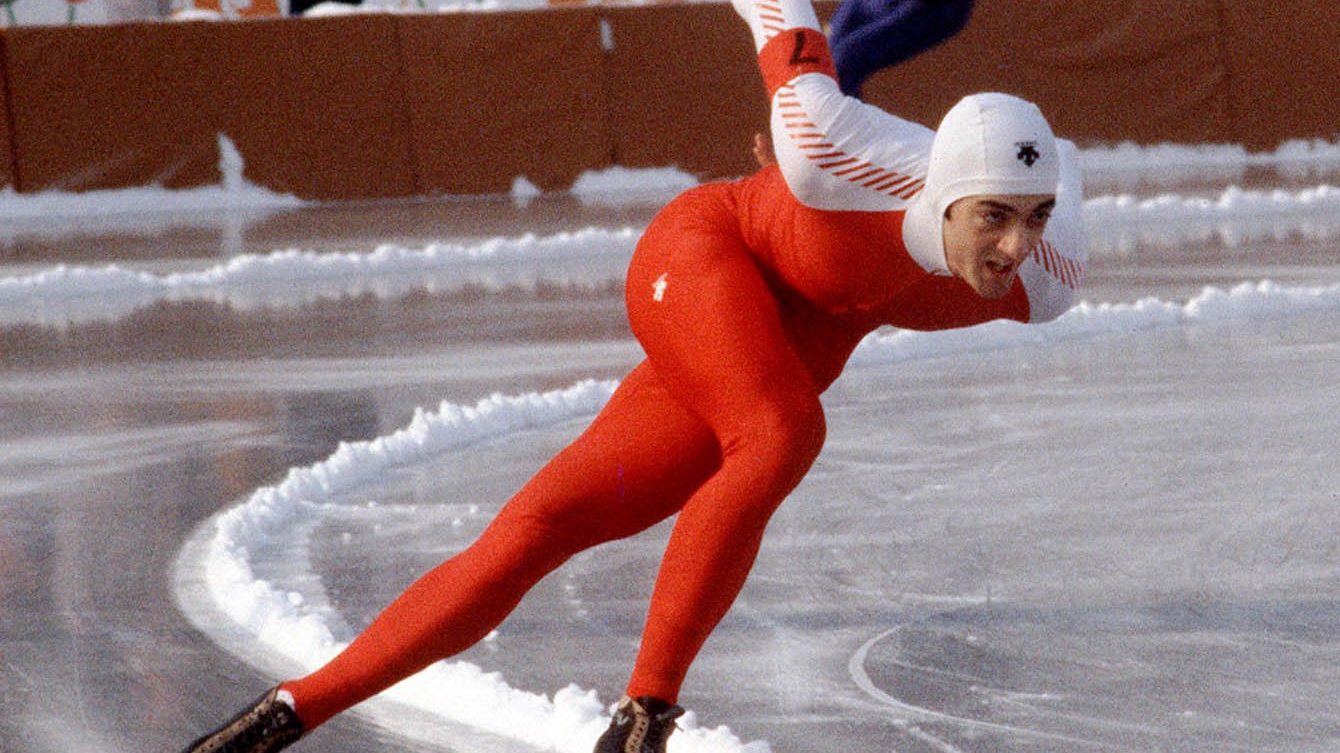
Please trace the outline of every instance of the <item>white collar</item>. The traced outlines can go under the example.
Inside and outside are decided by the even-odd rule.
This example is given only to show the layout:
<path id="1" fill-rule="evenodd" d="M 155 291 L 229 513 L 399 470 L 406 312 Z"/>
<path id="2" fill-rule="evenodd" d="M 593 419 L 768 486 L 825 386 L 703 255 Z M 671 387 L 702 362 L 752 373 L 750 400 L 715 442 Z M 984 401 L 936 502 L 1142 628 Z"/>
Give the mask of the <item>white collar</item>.
<path id="1" fill-rule="evenodd" d="M 945 257 L 943 242 L 943 222 L 937 215 L 928 196 L 929 192 L 923 191 L 910 202 L 904 217 L 902 232 L 904 245 L 910 257 L 926 272 L 936 275 L 946 276 L 950 274 Z"/>

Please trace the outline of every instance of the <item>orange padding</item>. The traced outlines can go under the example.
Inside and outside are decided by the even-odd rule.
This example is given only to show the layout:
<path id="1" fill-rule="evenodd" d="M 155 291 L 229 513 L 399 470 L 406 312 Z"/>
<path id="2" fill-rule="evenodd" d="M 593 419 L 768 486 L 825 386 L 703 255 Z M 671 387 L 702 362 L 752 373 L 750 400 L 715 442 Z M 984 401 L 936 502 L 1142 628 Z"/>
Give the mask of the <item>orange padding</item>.
<path id="1" fill-rule="evenodd" d="M 807 28 L 797 28 L 784 31 L 768 41 L 758 55 L 759 63 L 768 96 L 772 97 L 779 88 L 799 76 L 808 73 L 820 73 L 836 78 L 836 71 L 826 37 L 819 31 Z"/>

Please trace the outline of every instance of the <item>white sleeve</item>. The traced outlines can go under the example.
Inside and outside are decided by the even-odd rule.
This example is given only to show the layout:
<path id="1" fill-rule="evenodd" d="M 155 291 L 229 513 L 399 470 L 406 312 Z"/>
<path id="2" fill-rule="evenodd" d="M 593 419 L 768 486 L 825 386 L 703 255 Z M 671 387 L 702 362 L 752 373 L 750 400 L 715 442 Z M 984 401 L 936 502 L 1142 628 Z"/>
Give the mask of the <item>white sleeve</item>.
<path id="1" fill-rule="evenodd" d="M 934 131 L 842 94 L 832 73 L 831 57 L 810 0 L 732 0 L 733 6 L 750 27 L 763 76 L 771 98 L 771 135 L 778 162 L 789 189 L 802 204 L 821 209 L 881 211 L 899 209 L 922 189 Z"/>
<path id="2" fill-rule="evenodd" d="M 777 160 L 789 189 L 802 204 L 819 209 L 882 211 L 900 209 L 923 188 L 934 131 L 842 94 L 835 79 L 821 74 L 813 73 L 800 76 L 777 90 L 771 105 L 771 133 Z"/>
<path id="3" fill-rule="evenodd" d="M 1060 181 L 1057 193 L 1057 202 L 1043 236 L 1043 240 L 1020 269 L 1020 277 L 1028 296 L 1030 307 L 1030 322 L 1042 322 L 1055 319 L 1071 307 L 1076 291 L 1082 282 L 1088 255 L 1088 240 L 1082 217 L 1083 192 L 1078 149 L 1071 141 L 1057 139 L 1060 156 Z"/>
<path id="4" fill-rule="evenodd" d="M 756 53 L 761 53 L 766 44 L 774 37 L 789 29 L 808 29 L 821 32 L 821 28 L 811 0 L 731 0 L 734 9 L 748 24 L 753 37 Z"/>

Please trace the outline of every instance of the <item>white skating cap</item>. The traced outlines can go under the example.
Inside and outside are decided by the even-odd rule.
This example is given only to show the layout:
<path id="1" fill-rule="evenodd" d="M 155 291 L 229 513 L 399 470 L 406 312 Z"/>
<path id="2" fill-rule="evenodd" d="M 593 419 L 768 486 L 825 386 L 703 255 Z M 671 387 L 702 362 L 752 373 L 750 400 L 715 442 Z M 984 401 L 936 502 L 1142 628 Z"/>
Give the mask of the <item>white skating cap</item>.
<path id="1" fill-rule="evenodd" d="M 945 270 L 942 219 L 947 208 L 955 201 L 968 196 L 992 194 L 1001 195 L 1053 194 L 1057 191 L 1060 162 L 1055 139 L 1049 125 L 1035 104 L 1011 95 L 998 93 L 980 93 L 963 98 L 945 115 L 936 132 L 930 155 L 925 187 L 909 211 L 909 226 L 904 229 L 909 251 L 927 269 Z"/>
<path id="2" fill-rule="evenodd" d="M 1055 140 L 1049 125 L 1035 104 L 1007 94 L 985 93 L 963 98 L 945 115 L 937 130 L 929 161 L 926 191 L 935 194 L 940 215 L 953 202 L 966 196 L 989 194 L 1015 195 L 1055 193 L 1059 178 L 1059 162 Z"/>

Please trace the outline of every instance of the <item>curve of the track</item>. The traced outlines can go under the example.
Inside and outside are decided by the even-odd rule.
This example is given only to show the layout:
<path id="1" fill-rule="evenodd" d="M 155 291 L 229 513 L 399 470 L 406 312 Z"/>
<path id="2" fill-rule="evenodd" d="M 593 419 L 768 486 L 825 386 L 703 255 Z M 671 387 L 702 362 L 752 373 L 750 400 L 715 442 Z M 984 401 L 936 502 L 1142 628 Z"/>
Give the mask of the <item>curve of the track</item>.
<path id="1" fill-rule="evenodd" d="M 1340 737 L 1336 651 L 1334 480 L 1336 313 L 1329 311 L 1184 326 L 1059 346 L 981 353 L 854 370 L 830 396 L 833 438 L 820 466 L 775 522 L 755 579 L 696 670 L 685 702 L 747 739 L 769 739 L 775 750 L 872 749 L 963 751 L 1110 749 L 1285 750 L 1321 748 Z M 288 473 L 328 458 L 341 442 L 372 439 L 404 426 L 419 406 L 566 387 L 580 379 L 617 377 L 638 357 L 624 330 L 617 285 L 560 284 L 318 299 L 294 308 L 240 309 L 224 300 L 157 301 L 128 313 L 62 327 L 21 321 L 1 327 L 4 477 L 0 493 L 0 628 L 4 635 L 0 748 L 19 752 L 172 750 L 273 680 L 273 673 L 221 649 L 178 611 L 172 585 L 183 543 L 211 516 Z M 308 576 L 348 625 L 362 624 L 406 579 L 451 551 L 530 468 L 576 429 L 570 424 L 459 450 L 412 465 L 304 533 L 309 546 L 267 553 L 275 578 Z M 570 680 L 612 695 L 626 670 L 661 532 L 575 560 L 471 659 L 501 669 L 513 684 L 550 693 Z M 1095 300 L 1187 299 L 1207 284 L 1267 278 L 1320 286 L 1340 280 L 1331 239 L 1289 236 L 1226 249 L 1216 240 L 1110 257 L 1092 266 Z M 424 719 L 393 729 L 352 716 L 322 731 L 322 750 L 440 749 Z M 1014 459 L 1022 452 L 1054 472 L 1043 480 Z M 367 497 L 381 501 L 386 515 L 357 512 Z"/>

